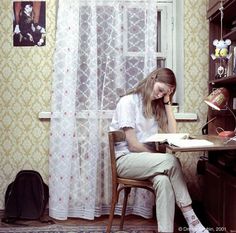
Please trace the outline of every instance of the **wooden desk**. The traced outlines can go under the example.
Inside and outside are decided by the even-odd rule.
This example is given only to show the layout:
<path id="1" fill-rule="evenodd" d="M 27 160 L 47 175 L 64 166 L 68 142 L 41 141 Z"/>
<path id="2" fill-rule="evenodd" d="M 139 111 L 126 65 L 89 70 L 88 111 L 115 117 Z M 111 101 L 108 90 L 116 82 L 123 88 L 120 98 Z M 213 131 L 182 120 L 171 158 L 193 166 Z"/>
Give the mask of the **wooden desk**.
<path id="1" fill-rule="evenodd" d="M 234 166 L 234 162 L 224 167 L 221 167 L 215 163 L 206 162 L 205 169 L 203 176 L 204 180 L 203 199 L 204 206 L 205 212 L 207 219 L 210 223 L 210 229 L 214 229 L 213 231 L 225 232 L 227 233 L 236 232 L 236 221 L 235 223 L 236 215 L 236 176 L 234 172 L 234 174 L 230 173 L 230 166 Z M 224 157 L 225 154 L 229 154 L 236 157 L 236 141 L 232 140 L 226 143 L 229 138 L 225 138 L 214 135 L 204 135 L 200 136 L 195 136 L 192 138 L 201 139 L 205 139 L 210 141 L 214 143 L 214 146 L 205 146 L 193 148 L 183 148 L 174 146 L 166 145 L 166 151 L 171 153 L 182 152 L 187 152 L 208 151 L 210 156 L 216 160 L 216 162 L 218 158 Z"/>
<path id="2" fill-rule="evenodd" d="M 205 139 L 214 143 L 214 145 L 212 146 L 191 147 L 178 147 L 170 145 L 166 145 L 166 149 L 168 152 L 168 150 L 173 153 L 180 152 L 188 152 L 207 151 L 219 151 L 232 150 L 236 150 L 236 141 L 232 140 L 227 143 L 226 142 L 230 138 L 225 138 L 217 136 L 217 135 L 199 135 L 195 136 L 191 136 L 191 138 L 198 139 Z"/>

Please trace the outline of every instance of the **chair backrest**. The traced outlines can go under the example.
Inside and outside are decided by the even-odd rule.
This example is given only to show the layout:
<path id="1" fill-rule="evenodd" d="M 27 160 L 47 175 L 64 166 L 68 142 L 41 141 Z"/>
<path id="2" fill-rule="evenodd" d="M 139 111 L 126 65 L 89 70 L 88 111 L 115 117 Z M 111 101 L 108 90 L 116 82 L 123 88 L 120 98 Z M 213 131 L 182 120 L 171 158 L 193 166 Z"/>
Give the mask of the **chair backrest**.
<path id="1" fill-rule="evenodd" d="M 110 158 L 111 162 L 112 177 L 112 181 L 115 182 L 116 182 L 117 177 L 116 164 L 115 148 L 115 144 L 119 142 L 125 141 L 125 135 L 124 131 L 120 130 L 116 131 L 111 131 L 108 133 L 109 141 Z"/>

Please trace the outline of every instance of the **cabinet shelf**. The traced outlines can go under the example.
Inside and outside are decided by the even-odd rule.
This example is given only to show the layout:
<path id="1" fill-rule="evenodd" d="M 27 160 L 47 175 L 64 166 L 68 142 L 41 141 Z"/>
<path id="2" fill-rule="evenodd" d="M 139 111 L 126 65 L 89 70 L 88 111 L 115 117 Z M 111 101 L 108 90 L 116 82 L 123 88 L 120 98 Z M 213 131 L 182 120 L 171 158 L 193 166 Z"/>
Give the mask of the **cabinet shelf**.
<path id="1" fill-rule="evenodd" d="M 223 5 L 224 18 L 223 19 L 223 24 L 230 24 L 234 19 L 235 21 L 235 16 L 236 0 L 226 0 Z M 207 17 L 209 18 L 210 22 L 215 23 L 221 22 L 220 21 L 220 17 L 221 17 L 219 9 L 220 7 L 220 0 L 211 11 L 208 11 Z"/>
<path id="2" fill-rule="evenodd" d="M 236 39 L 236 29 L 233 30 L 223 36 L 224 41 L 226 39 L 230 39 L 231 41 L 235 41 Z"/>
<path id="3" fill-rule="evenodd" d="M 225 78 L 217 79 L 213 79 L 209 81 L 209 84 L 213 85 L 217 84 L 218 85 L 227 85 L 227 84 L 229 85 L 236 84 L 236 75 L 232 75 L 234 76 L 230 76 Z"/>

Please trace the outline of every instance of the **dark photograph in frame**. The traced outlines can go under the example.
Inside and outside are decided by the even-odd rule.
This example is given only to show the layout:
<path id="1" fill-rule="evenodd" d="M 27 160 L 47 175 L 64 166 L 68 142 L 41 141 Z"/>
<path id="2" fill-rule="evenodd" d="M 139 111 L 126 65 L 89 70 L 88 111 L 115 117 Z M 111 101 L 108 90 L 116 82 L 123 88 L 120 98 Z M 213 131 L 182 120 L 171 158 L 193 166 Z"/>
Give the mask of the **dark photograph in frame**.
<path id="1" fill-rule="evenodd" d="M 45 46 L 46 42 L 46 5 L 45 1 L 14 1 L 13 4 L 13 46 Z"/>
<path id="2" fill-rule="evenodd" d="M 234 75 L 235 75 L 235 67 L 234 69 L 235 65 L 235 54 L 236 44 L 233 42 L 229 47 L 229 54 L 230 56 L 228 60 L 228 68 L 227 77 Z"/>

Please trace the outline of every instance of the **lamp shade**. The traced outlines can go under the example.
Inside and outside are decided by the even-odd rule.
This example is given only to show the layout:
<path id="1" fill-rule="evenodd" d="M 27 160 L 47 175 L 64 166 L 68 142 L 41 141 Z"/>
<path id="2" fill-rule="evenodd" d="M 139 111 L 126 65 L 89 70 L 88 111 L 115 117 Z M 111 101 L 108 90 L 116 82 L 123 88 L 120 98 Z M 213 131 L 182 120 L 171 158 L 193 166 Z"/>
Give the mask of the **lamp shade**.
<path id="1" fill-rule="evenodd" d="M 205 104 L 206 103 L 213 108 L 217 110 L 220 110 L 226 106 L 229 99 L 229 93 L 227 89 L 223 87 L 215 89 L 205 100 Z"/>

